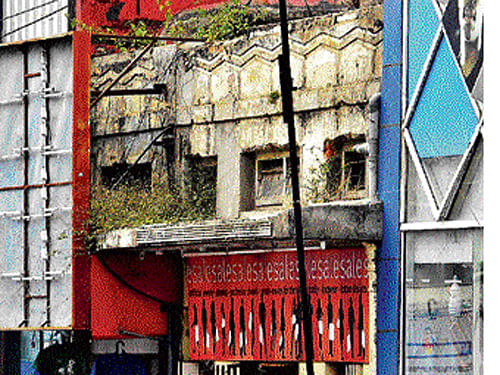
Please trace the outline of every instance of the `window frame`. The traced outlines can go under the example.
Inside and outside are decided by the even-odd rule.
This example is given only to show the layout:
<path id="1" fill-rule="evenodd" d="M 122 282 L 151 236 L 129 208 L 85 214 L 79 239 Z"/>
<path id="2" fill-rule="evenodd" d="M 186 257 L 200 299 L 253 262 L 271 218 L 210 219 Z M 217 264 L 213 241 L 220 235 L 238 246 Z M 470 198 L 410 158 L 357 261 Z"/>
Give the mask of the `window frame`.
<path id="1" fill-rule="evenodd" d="M 254 187 L 255 191 L 255 207 L 256 209 L 268 207 L 274 207 L 283 205 L 286 196 L 289 191 L 291 181 L 289 172 L 290 164 L 290 160 L 289 151 L 278 151 L 274 152 L 256 153 L 255 160 L 255 183 Z M 283 185 L 280 197 L 274 196 L 270 198 L 263 198 L 259 199 L 259 194 L 261 170 L 258 165 L 264 161 L 269 161 L 272 160 L 282 160 L 282 167 Z"/>
<path id="2" fill-rule="evenodd" d="M 368 164 L 368 156 L 361 152 L 355 151 L 355 146 L 360 145 L 366 142 L 364 135 L 353 137 L 342 135 L 332 140 L 325 141 L 325 164 L 329 164 L 325 173 L 327 195 L 331 201 L 346 200 L 353 200 L 368 198 L 368 185 L 369 181 Z M 363 161 L 363 181 L 362 185 L 358 184 L 354 185 L 351 180 L 348 171 L 350 169 L 347 156 L 349 153 L 358 154 Z"/>
<path id="3" fill-rule="evenodd" d="M 367 156 L 360 152 L 354 151 L 354 146 L 364 143 L 362 142 L 347 142 L 342 148 L 342 157 L 341 166 L 342 170 L 341 175 L 342 197 L 349 199 L 359 199 L 363 198 L 367 196 L 368 176 L 368 163 Z M 363 182 L 362 187 L 358 189 L 352 182 L 351 177 L 347 175 L 348 165 L 346 159 L 346 154 L 351 153 L 360 155 L 363 159 L 364 168 L 363 169 Z"/>
<path id="4" fill-rule="evenodd" d="M 122 180 L 119 186 L 137 189 L 151 189 L 153 178 L 153 164 L 150 162 L 145 162 L 143 163 L 134 164 L 124 163 L 114 163 L 111 165 L 103 165 L 99 167 L 100 179 L 100 183 L 106 188 L 111 189 L 121 178 Z M 138 173 L 139 170 L 142 173 Z"/>

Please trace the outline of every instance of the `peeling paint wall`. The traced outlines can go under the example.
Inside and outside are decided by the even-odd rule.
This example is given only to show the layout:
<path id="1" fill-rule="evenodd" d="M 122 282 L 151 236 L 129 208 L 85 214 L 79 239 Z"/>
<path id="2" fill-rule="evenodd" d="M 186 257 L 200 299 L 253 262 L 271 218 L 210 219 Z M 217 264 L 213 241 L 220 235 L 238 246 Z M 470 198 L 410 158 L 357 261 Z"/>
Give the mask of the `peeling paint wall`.
<path id="1" fill-rule="evenodd" d="M 159 132 L 170 125 L 174 125 L 175 139 L 175 154 L 170 156 L 164 147 L 154 146 L 141 159 L 153 163 L 153 182 L 169 170 L 169 158 L 174 163 L 170 170 L 181 184 L 180 174 L 186 169 L 186 155 L 217 156 L 218 170 L 218 188 L 217 211 L 220 218 L 232 218 L 240 216 L 240 186 L 234 180 L 240 173 L 240 154 L 248 149 L 256 150 L 270 145 L 285 146 L 288 142 L 287 130 L 282 120 L 279 75 L 277 58 L 281 51 L 279 26 L 272 25 L 259 28 L 246 37 L 207 45 L 194 44 L 170 45 L 154 48 L 115 88 L 124 89 L 152 87 L 154 83 L 164 83 L 168 86 L 166 95 L 107 97 L 97 106 L 93 114 L 93 140 L 94 180 L 99 181 L 98 167 L 120 162 L 133 163 L 137 157 Z M 312 169 L 324 160 L 324 141 L 345 134 L 365 134 L 367 130 L 369 98 L 380 90 L 382 41 L 381 6 L 374 6 L 344 13 L 303 19 L 291 22 L 290 29 L 291 66 L 296 90 L 294 94 L 297 138 L 300 150 L 302 181 L 307 184 Z M 134 56 L 131 53 L 93 58 L 94 89 L 102 90 Z"/>

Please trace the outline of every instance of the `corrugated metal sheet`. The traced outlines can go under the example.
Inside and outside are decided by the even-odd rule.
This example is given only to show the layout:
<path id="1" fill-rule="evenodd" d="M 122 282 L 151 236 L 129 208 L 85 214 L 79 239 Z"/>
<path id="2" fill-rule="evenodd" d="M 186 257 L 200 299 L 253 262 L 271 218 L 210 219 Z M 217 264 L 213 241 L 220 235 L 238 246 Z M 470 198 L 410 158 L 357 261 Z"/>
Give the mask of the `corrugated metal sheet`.
<path id="1" fill-rule="evenodd" d="M 73 47 L 71 38 L 46 40 L 42 43 L 27 43 L 20 49 L 16 46 L 4 46 L 0 48 L 0 150 L 0 328 L 31 327 L 70 327 L 72 322 L 72 184 L 73 162 L 72 150 L 73 134 L 72 130 L 73 108 Z"/>
<path id="2" fill-rule="evenodd" d="M 5 43 L 57 35 L 69 31 L 70 22 L 68 14 L 73 14 L 74 1 L 69 0 L 2 0 L 2 28 L 0 42 Z"/>

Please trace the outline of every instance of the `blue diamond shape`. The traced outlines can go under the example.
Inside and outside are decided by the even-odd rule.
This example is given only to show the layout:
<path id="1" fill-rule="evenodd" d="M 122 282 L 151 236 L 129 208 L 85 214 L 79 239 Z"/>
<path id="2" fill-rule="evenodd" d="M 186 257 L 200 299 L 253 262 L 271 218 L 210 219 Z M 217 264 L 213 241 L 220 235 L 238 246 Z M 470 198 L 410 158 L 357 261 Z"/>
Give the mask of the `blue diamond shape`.
<path id="1" fill-rule="evenodd" d="M 431 47 L 432 42 L 436 34 L 440 23 L 434 7 L 431 0 L 410 0 L 409 5 L 408 56 L 408 87 L 410 98 L 413 96 L 419 78 L 422 72 L 423 68 Z"/>
<path id="2" fill-rule="evenodd" d="M 464 80 L 454 58 L 453 53 L 446 37 L 441 40 L 437 53 L 410 124 L 409 128 L 420 158 L 460 155 L 464 154 L 479 120 L 473 106 Z"/>

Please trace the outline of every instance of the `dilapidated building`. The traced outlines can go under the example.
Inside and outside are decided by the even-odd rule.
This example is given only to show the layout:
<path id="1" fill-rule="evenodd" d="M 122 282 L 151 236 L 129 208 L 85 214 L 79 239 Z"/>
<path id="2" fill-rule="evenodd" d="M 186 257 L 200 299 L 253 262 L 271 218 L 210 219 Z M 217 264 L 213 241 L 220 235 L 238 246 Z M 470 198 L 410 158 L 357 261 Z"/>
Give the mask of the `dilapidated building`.
<path id="1" fill-rule="evenodd" d="M 134 59 L 134 52 L 96 57 L 92 60 L 92 88 L 94 97 L 106 95 L 91 111 L 92 142 L 91 149 L 95 237 L 92 260 L 91 321 L 94 354 L 102 356 L 114 351 L 117 338 L 125 342 L 125 348 L 147 355 L 168 352 L 169 364 L 180 360 L 183 373 L 254 373 L 259 370 L 269 373 L 301 373 L 304 356 L 300 324 L 303 310 L 299 300 L 290 193 L 288 136 L 282 117 L 278 56 L 281 52 L 281 38 L 277 24 L 258 27 L 247 36 L 210 44 L 188 43 L 155 47 L 109 90 L 105 90 Z M 382 51 L 381 7 L 371 6 L 352 11 L 299 19 L 290 23 L 291 68 L 293 77 L 308 278 L 313 316 L 315 355 L 318 373 L 376 373 L 376 276 L 374 259 L 382 231 L 382 207 L 376 196 L 376 150 L 373 146 L 377 130 Z M 151 196 L 158 198 L 150 205 Z"/>

